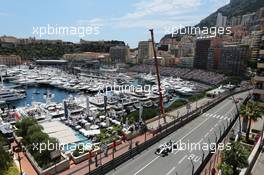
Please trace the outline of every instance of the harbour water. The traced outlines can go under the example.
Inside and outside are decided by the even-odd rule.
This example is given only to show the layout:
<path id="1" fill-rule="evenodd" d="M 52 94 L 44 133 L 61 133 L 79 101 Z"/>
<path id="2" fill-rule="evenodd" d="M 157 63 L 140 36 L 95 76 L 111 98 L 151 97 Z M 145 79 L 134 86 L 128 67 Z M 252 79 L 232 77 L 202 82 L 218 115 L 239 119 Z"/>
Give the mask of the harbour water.
<path id="1" fill-rule="evenodd" d="M 12 105 L 16 107 L 21 107 L 30 106 L 32 103 L 32 101 L 39 102 L 45 102 L 45 96 L 48 90 L 51 94 L 54 94 L 54 96 L 52 99 L 52 101 L 59 103 L 64 101 L 63 100 L 69 97 L 69 95 L 73 95 L 76 93 L 71 92 L 61 89 L 49 86 L 43 87 L 45 86 L 35 86 L 37 87 L 31 86 L 33 87 L 28 87 L 25 89 L 26 93 L 26 97 L 20 100 L 15 101 L 10 103 Z M 16 84 L 5 82 L 4 85 L 6 87 L 13 86 Z"/>

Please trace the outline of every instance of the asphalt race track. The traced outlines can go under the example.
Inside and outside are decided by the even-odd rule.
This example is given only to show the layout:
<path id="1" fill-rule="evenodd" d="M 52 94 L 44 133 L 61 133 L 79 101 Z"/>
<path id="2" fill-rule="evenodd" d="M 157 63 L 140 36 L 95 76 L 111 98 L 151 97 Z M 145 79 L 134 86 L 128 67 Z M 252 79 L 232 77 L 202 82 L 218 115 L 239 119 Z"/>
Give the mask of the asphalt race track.
<path id="1" fill-rule="evenodd" d="M 194 165 L 194 171 L 198 168 L 202 161 L 203 151 L 206 156 L 208 154 L 208 150 L 199 149 L 191 150 L 192 149 L 175 150 L 167 156 L 163 157 L 155 154 L 156 149 L 162 144 L 170 141 L 170 140 L 174 141 L 178 143 L 195 143 L 199 145 L 207 145 L 214 144 L 216 140 L 216 135 L 218 139 L 221 131 L 222 134 L 227 125 L 229 120 L 234 117 L 237 112 L 235 104 L 231 97 L 223 101 L 219 104 L 205 113 L 202 114 L 194 120 L 184 126 L 160 141 L 155 144 L 132 159 L 122 164 L 107 174 L 112 175 L 177 175 L 192 175 L 192 168 Z M 236 98 L 240 97 L 245 99 L 249 92 L 245 92 L 233 96 Z M 241 99 L 237 104 L 239 107 L 242 103 Z"/>

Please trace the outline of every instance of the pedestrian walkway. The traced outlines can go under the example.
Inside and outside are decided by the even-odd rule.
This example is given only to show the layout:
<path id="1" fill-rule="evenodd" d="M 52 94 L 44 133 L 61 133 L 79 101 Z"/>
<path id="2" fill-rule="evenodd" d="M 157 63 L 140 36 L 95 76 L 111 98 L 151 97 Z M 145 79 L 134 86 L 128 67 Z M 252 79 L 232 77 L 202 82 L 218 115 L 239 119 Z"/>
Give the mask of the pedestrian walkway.
<path id="1" fill-rule="evenodd" d="M 263 175 L 264 169 L 264 147 L 263 147 L 262 151 L 259 156 L 251 173 L 253 174 L 251 175 Z"/>
<path id="2" fill-rule="evenodd" d="M 22 171 L 28 175 L 38 175 L 38 174 L 35 170 L 26 156 L 25 153 L 21 152 L 20 151 L 19 154 L 21 159 L 20 163 L 21 161 L 21 165 Z M 18 153 L 14 153 L 15 162 L 18 167 L 19 170 L 18 154 Z M 17 146 L 17 143 L 14 141 L 11 145 L 12 147 Z"/>
<path id="3" fill-rule="evenodd" d="M 147 132 L 146 135 L 144 134 L 138 136 L 130 141 L 128 141 L 124 142 L 116 147 L 116 152 L 114 153 L 114 157 L 117 157 L 123 154 L 128 151 L 129 151 L 129 146 L 132 142 L 133 149 L 136 145 L 136 143 L 139 144 L 143 143 L 145 140 L 149 140 L 153 137 L 153 133 Z M 76 165 L 72 164 L 69 169 L 61 173 L 61 175 L 73 174 L 74 175 L 84 174 L 88 172 L 89 172 L 89 165 L 88 160 L 85 161 L 80 163 Z M 112 160 L 113 158 L 113 153 L 111 148 L 108 152 L 108 156 L 106 158 L 103 153 L 97 155 L 97 164 L 104 164 Z M 183 115 L 187 114 L 187 109 L 185 104 L 184 106 L 183 106 L 168 113 L 169 114 L 166 118 L 167 122 L 171 122 L 175 119 L 170 115 L 174 115 L 178 113 L 180 113 L 176 111 L 180 111 L 181 115 Z M 203 98 L 195 102 L 191 103 L 191 109 L 189 110 L 195 110 L 195 109 L 205 105 L 209 103 L 212 99 L 208 98 Z M 159 126 L 158 123 L 159 125 L 158 117 L 156 117 L 157 119 L 152 121 L 147 124 L 148 128 L 155 128 Z M 96 168 L 95 165 L 95 159 L 93 156 L 92 160 L 92 164 L 90 166 L 90 171 L 94 170 Z M 163 124 L 165 123 L 160 123 Z"/>
<path id="4" fill-rule="evenodd" d="M 225 115 L 221 115 L 206 113 L 205 112 L 202 116 L 213 118 L 221 120 L 226 120 L 230 121 L 231 120 L 230 116 L 229 118 L 227 114 Z"/>
<path id="5" fill-rule="evenodd" d="M 136 144 L 140 144 L 152 138 L 153 138 L 153 133 L 147 132 L 148 133 L 137 136 L 130 141 L 122 142 L 122 144 L 116 146 L 116 150 L 113 155 L 113 149 L 108 150 L 108 155 L 109 156 L 105 157 L 104 153 L 98 154 L 97 157 L 97 162 L 98 166 L 101 164 L 105 164 L 113 159 L 113 157 L 117 157 L 123 154 L 129 150 L 131 144 L 133 149 L 136 145 Z M 187 109 L 186 105 L 183 106 L 168 113 L 168 116 L 166 116 L 166 121 L 167 123 L 172 122 L 175 118 L 171 116 L 177 116 L 177 115 L 181 116 L 187 114 L 189 110 L 189 112 L 195 110 L 195 109 L 208 104 L 208 103 L 213 100 L 209 98 L 203 98 L 195 102 L 191 103 L 189 108 L 191 109 Z M 71 160 L 71 164 L 69 169 L 59 174 L 63 175 L 72 174 L 78 175 L 81 174 L 85 174 L 92 170 L 96 169 L 95 162 L 95 158 L 94 156 L 91 160 L 91 164 L 89 168 L 89 162 L 90 161 L 86 160 L 78 164 L 74 164 Z M 23 170 L 28 174 L 33 175 L 37 175 L 37 173 L 23 152 L 21 152 L 20 155 L 22 157 L 21 164 Z M 155 118 L 157 119 L 152 121 L 147 124 L 148 128 L 157 128 L 159 125 L 158 117 Z M 164 123 L 162 119 L 161 121 L 161 125 L 165 124 Z M 14 146 L 17 143 L 13 143 Z"/>
<path id="6" fill-rule="evenodd" d="M 148 140 L 152 138 L 153 136 L 151 133 L 147 132 L 146 135 L 144 134 L 137 137 L 129 141 L 124 142 L 116 147 L 116 150 L 113 156 L 113 149 L 111 149 L 108 151 L 108 155 L 109 156 L 105 157 L 104 153 L 98 154 L 97 157 L 97 163 L 98 165 L 107 163 L 113 159 L 113 157 L 117 157 L 123 154 L 128 151 L 129 151 L 129 146 L 131 143 L 132 140 L 132 148 L 133 148 L 138 144 L 145 142 L 145 139 Z M 59 174 L 64 175 L 70 174 L 74 175 L 85 174 L 89 172 L 89 165 L 88 160 L 86 160 L 76 165 L 74 164 L 71 165 L 69 169 Z M 94 170 L 96 168 L 95 165 L 95 159 L 93 156 L 92 160 L 92 164 L 90 166 L 90 171 Z"/>

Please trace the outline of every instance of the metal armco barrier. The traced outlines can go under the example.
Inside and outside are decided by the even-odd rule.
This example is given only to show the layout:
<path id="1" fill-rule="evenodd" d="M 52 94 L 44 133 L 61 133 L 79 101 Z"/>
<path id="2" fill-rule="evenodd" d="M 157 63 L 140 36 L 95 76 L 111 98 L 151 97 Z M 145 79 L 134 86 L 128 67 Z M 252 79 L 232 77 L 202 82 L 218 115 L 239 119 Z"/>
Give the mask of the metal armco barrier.
<path id="1" fill-rule="evenodd" d="M 102 165 L 96 169 L 86 174 L 91 175 L 103 175 L 117 167 L 123 163 L 127 161 L 151 146 L 167 136 L 174 132 L 179 128 L 185 125 L 200 115 L 200 112 L 201 108 L 195 110 L 190 113 L 180 117 L 174 121 L 167 124 L 161 127 L 161 132 L 154 137 L 150 139 L 143 143 L 142 143 L 121 155 L 106 163 Z M 205 112 L 212 108 L 221 102 L 225 99 L 233 95 L 244 92 L 245 92 L 251 89 L 242 89 L 244 90 L 234 91 L 223 96 L 217 99 L 213 102 L 207 106 L 203 107 L 202 106 L 202 111 Z M 198 172 L 203 170 L 204 166 L 207 164 L 203 163 L 208 161 L 212 155 L 208 154 L 208 156 L 204 158 L 206 159 L 205 160 L 196 171 L 195 174 L 196 175 L 200 174 Z M 236 121 L 237 117 L 231 122 L 231 123 L 228 128 L 225 132 L 220 139 L 221 140 L 223 139 L 226 134 L 227 134 L 231 127 L 234 123 Z"/>
<path id="2" fill-rule="evenodd" d="M 217 145 L 223 141 L 224 139 L 228 134 L 236 122 L 239 116 L 239 114 L 237 114 L 235 118 L 234 116 L 234 118 L 228 127 L 225 131 L 221 136 L 217 142 Z M 212 153 L 210 152 L 205 158 L 201 165 L 198 168 L 195 172 L 194 175 L 200 175 L 206 166 L 207 164 L 210 160 L 214 153 Z M 245 104 L 250 98 L 250 96 L 248 96 L 244 101 L 243 103 Z"/>

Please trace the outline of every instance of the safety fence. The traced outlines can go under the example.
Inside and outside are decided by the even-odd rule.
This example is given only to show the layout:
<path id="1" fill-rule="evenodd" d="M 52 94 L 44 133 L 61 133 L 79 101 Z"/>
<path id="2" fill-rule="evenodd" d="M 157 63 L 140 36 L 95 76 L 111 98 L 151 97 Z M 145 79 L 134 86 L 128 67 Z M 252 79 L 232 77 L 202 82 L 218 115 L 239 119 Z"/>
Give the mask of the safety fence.
<path id="1" fill-rule="evenodd" d="M 224 94 L 220 96 L 210 103 L 200 107 L 185 115 L 176 118 L 171 122 L 159 127 L 156 131 L 152 132 L 147 131 L 138 137 L 136 137 L 128 141 L 123 145 L 121 143 L 120 147 L 114 148 L 106 155 L 99 153 L 100 157 L 100 161 L 97 157 L 90 157 L 90 160 L 88 160 L 88 164 L 86 164 L 81 168 L 75 169 L 77 170 L 70 173 L 71 174 L 75 173 L 83 169 L 86 174 L 93 175 L 105 174 L 110 171 L 114 169 L 123 163 L 127 161 L 148 148 L 177 130 L 196 118 L 202 113 L 203 113 L 214 107 L 225 99 L 239 93 L 245 92 L 250 89 L 238 89 L 240 90 L 235 90 Z M 203 162 L 198 168 L 194 174 L 198 174 L 203 170 L 206 165 L 212 154 L 208 154 L 205 158 Z M 235 122 L 238 116 L 232 120 L 227 128 L 218 141 L 222 141 Z M 138 138 L 141 137 L 141 139 Z"/>

